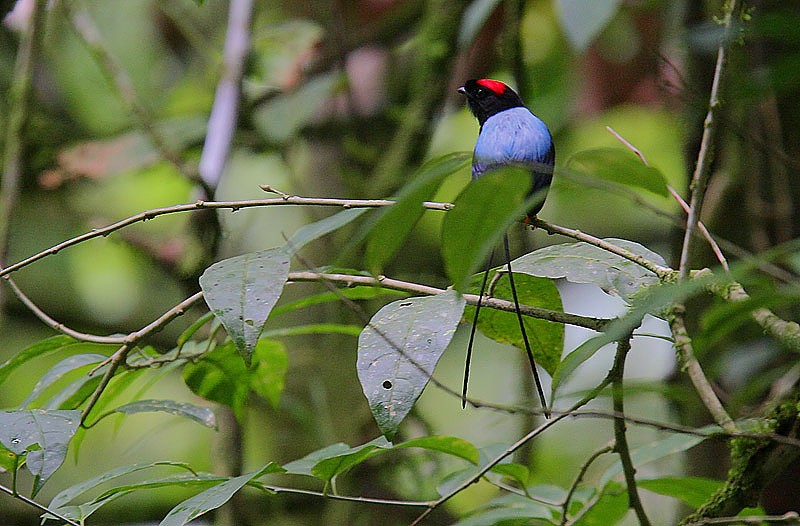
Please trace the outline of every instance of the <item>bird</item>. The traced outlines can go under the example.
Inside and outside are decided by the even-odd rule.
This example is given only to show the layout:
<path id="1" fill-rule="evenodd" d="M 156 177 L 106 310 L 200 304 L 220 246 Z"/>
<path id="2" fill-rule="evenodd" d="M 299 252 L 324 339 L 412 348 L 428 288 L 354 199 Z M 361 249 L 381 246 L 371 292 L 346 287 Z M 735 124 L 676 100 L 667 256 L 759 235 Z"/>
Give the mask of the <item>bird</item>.
<path id="1" fill-rule="evenodd" d="M 544 205 L 544 200 L 552 180 L 555 157 L 555 146 L 548 126 L 525 106 L 521 98 L 512 88 L 500 81 L 489 79 L 470 79 L 456 91 L 465 96 L 469 109 L 478 121 L 480 128 L 473 154 L 472 167 L 472 180 L 477 179 L 493 170 L 511 166 L 521 167 L 529 171 L 532 179 L 529 195 L 539 197 L 532 199 L 532 205 L 527 211 L 524 223 L 530 224 Z M 515 309 L 537 391 L 545 417 L 549 418 L 550 414 L 520 310 L 518 297 L 512 271 L 508 237 L 507 233 L 503 238 L 506 263 Z M 495 251 L 490 254 L 484 273 L 468 345 L 462 393 L 462 407 L 465 407 L 470 365 L 475 332 L 488 277 Z"/>

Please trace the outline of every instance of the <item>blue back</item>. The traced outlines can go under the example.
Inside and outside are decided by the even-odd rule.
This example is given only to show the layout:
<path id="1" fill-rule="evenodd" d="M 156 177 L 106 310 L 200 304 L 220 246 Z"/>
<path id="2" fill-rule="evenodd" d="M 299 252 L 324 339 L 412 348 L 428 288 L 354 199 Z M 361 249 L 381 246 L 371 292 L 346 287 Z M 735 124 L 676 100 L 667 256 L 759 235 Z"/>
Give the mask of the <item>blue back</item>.
<path id="1" fill-rule="evenodd" d="M 488 118 L 483 125 L 475 146 L 473 157 L 472 172 L 473 179 L 478 178 L 491 168 L 506 166 L 521 166 L 530 168 L 533 181 L 531 194 L 540 190 L 545 192 L 552 179 L 552 170 L 555 160 L 555 150 L 550 133 L 546 125 L 528 109 L 524 107 L 514 107 L 500 112 Z M 535 215 L 541 208 L 544 200 L 529 211 L 529 216 Z"/>

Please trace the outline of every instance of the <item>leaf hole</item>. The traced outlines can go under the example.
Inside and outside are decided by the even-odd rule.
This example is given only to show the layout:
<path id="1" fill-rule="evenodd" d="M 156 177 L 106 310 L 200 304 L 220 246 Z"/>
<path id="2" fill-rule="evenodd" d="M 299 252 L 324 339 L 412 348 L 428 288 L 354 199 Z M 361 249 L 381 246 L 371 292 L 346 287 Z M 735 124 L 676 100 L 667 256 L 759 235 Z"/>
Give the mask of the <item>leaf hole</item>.
<path id="1" fill-rule="evenodd" d="M 387 390 L 390 390 L 393 386 L 392 382 L 390 380 L 386 380 L 382 383 L 382 387 Z"/>

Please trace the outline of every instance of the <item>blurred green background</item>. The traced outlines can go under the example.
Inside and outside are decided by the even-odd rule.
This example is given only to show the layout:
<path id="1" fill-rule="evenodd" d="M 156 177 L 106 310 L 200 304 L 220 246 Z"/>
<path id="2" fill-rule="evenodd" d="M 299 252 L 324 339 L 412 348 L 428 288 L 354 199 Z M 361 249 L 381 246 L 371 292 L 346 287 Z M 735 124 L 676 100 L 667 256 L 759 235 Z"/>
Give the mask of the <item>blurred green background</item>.
<path id="1" fill-rule="evenodd" d="M 719 1 L 470 0 L 255 1 L 240 113 L 230 157 L 212 198 L 219 200 L 262 198 L 261 183 L 300 196 L 382 198 L 396 194 L 425 159 L 472 149 L 478 128 L 455 89 L 471 77 L 494 77 L 517 87 L 529 107 L 551 127 L 557 148 L 557 175 L 541 218 L 596 234 L 636 240 L 670 260 L 680 238 L 678 204 L 665 198 L 627 193 L 589 179 L 568 161 L 575 152 L 602 147 L 625 148 L 605 127 L 609 126 L 633 144 L 685 196 L 706 105 L 719 29 L 713 22 Z M 33 98 L 27 120 L 21 188 L 11 219 L 6 262 L 13 263 L 73 236 L 148 209 L 209 198 L 190 174 L 164 159 L 142 126 L 143 115 L 189 168 L 198 161 L 221 67 L 228 3 L 220 0 L 61 0 L 46 10 L 41 62 L 34 69 Z M 168 215 L 71 248 L 15 273 L 18 285 L 47 313 L 70 326 L 100 334 L 132 332 L 197 290 L 198 275 L 213 260 L 283 244 L 298 228 L 332 213 L 328 209 L 284 206 L 218 213 L 219 233 L 210 221 L 187 214 Z M 379 435 L 355 375 L 356 339 L 350 336 L 285 337 L 289 363 L 285 390 L 277 408 L 253 397 L 238 439 L 172 417 L 137 415 L 95 427 L 41 493 L 44 503 L 63 487 L 121 464 L 164 459 L 187 461 L 197 469 L 219 471 L 226 449 L 241 455 L 246 470 L 272 460 L 283 463 L 334 442 L 358 445 Z M 753 1 L 752 19 L 739 30 L 745 44 L 734 46 L 716 161 L 707 221 L 714 231 L 754 252 L 797 236 L 797 214 L 776 206 L 798 195 L 800 51 L 797 1 Z M 429 386 L 400 434 L 454 434 L 481 446 L 511 442 L 532 425 L 527 418 L 460 407 L 458 400 Z M 406 524 L 414 513 L 332 501 L 302 496 L 267 497 L 247 493 L 239 518 L 253 524 Z M 697 422 L 702 412 L 665 386 L 673 371 L 670 343 L 638 337 L 632 354 L 631 377 L 641 389 L 629 399 L 629 412 L 657 419 Z M 569 421 L 516 458 L 532 465 L 537 482 L 568 485 L 586 456 L 612 438 L 610 421 Z M 419 484 L 426 474 L 447 472 L 448 465 L 401 455 L 359 468 L 339 484 L 342 493 L 430 499 L 434 488 Z M 483 338 L 476 349 L 471 395 L 500 403 L 513 403 L 530 397 L 524 355 Z M 384 273 L 390 277 L 447 287 L 439 252 L 441 213 L 428 212 Z M 159 520 L 185 493 L 160 490 L 129 495 L 99 512 L 92 525 Z M 77 32 L 63 5 L 92 19 L 105 47 L 129 77 L 142 115 L 135 114 Z M 0 341 L 0 363 L 34 342 L 54 334 L 7 294 Z M 294 266 L 336 265 L 363 269 L 361 246 L 348 245 L 356 225 L 318 240 Z M 27 1 L 0 1 L 0 16 L 17 7 L 0 28 L 0 92 L 9 94 Z M 565 310 L 601 317 L 620 312 L 623 304 L 592 288 L 563 285 Z M 33 361 L 0 386 L 0 407 L 14 409 L 58 358 Z M 184 385 L 179 371 L 150 371 L 139 379 L 142 388 L 158 376 L 146 397 L 202 402 Z M 360 323 L 346 307 L 334 303 L 269 320 L 267 329 L 313 320 Z M 437 378 L 455 389 L 460 385 L 466 332 L 462 326 L 437 370 Z M 481 483 L 453 500 L 430 524 L 447 524 L 497 491 Z M 39 523 L 31 509 L 10 498 L 0 497 L 0 525 Z M 146 343 L 167 351 L 199 311 L 178 320 Z M 575 382 L 574 391 L 589 387 L 608 367 L 610 356 L 599 354 Z M 515 253 L 565 239 L 514 231 Z M 435 199 L 450 202 L 470 180 L 468 169 L 446 180 Z M 712 373 L 723 377 L 730 359 L 713 360 L 720 341 L 711 341 L 705 349 Z M 676 507 L 661 500 L 648 503 L 660 524 L 670 524 Z M 282 301 L 325 290 L 321 285 L 288 285 Z M 9 97 L 0 98 L 0 130 L 9 128 Z M 681 471 L 679 460 L 647 467 L 655 473 Z M 632 443 L 651 441 L 659 432 L 635 428 Z M 699 471 L 720 475 L 713 450 Z M 586 334 L 568 326 L 567 351 Z M 644 331 L 664 333 L 664 325 L 651 319 Z M 774 359 L 780 352 L 767 344 L 763 355 Z M 741 333 L 739 342 L 757 340 L 759 334 Z M 363 304 L 372 313 L 382 302 Z"/>

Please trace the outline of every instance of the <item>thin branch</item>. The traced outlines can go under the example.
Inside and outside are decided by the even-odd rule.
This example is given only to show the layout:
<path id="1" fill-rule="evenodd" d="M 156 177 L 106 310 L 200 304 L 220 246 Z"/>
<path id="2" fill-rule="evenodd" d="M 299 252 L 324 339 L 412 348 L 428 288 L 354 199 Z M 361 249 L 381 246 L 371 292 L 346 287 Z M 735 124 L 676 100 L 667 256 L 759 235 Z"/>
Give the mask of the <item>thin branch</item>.
<path id="1" fill-rule="evenodd" d="M 198 168 L 202 180 L 210 187 L 216 187 L 220 179 L 228 157 L 236 125 L 241 92 L 241 84 L 244 68 L 244 62 L 250 47 L 250 23 L 253 7 L 253 0 L 231 0 L 229 7 L 228 22 L 223 52 L 223 71 L 217 87 L 211 114 L 209 118 L 206 136 Z"/>
<path id="2" fill-rule="evenodd" d="M 541 425 L 529 432 L 507 448 L 499 455 L 486 464 L 477 472 L 434 502 L 430 503 L 426 510 L 412 522 L 410 526 L 417 525 L 435 509 L 446 502 L 465 489 L 476 482 L 504 459 L 533 439 L 560 421 L 570 416 L 571 412 L 581 407 L 589 402 L 608 385 L 609 381 L 606 377 L 603 382 L 570 407 L 567 411 L 546 421 Z"/>
<path id="3" fill-rule="evenodd" d="M 682 367 L 687 372 L 691 381 L 701 400 L 712 416 L 715 422 L 728 433 L 733 435 L 738 433 L 737 426 L 724 408 L 711 385 L 693 351 L 692 342 L 685 325 L 685 307 L 681 304 L 676 304 L 670 309 L 669 322 Z"/>
<path id="4" fill-rule="evenodd" d="M 726 524 L 753 524 L 760 525 L 764 523 L 775 523 L 800 524 L 800 516 L 797 512 L 791 511 L 781 515 L 767 516 L 769 515 L 757 516 L 718 517 L 703 519 L 689 523 L 685 526 L 725 525 Z"/>
<path id="5" fill-rule="evenodd" d="M 0 485 L 0 491 L 1 491 L 27 504 L 36 508 L 42 512 L 50 515 L 62 521 L 71 526 L 81 526 L 80 524 L 45 506 L 31 499 L 8 488 L 3 485 Z"/>
<path id="6" fill-rule="evenodd" d="M 624 418 L 614 418 L 614 426 L 615 444 L 614 449 L 620 457 L 628 495 L 628 506 L 634 510 L 641 526 L 651 526 L 639 496 L 635 477 L 636 469 L 632 461 L 626 435 L 626 423 Z M 613 410 L 620 415 L 624 415 L 624 367 L 626 359 L 631 347 L 632 334 L 628 334 L 625 338 L 619 340 L 613 365 L 609 375 L 611 382 Z"/>
<path id="7" fill-rule="evenodd" d="M 311 271 L 289 272 L 289 281 L 326 281 L 352 285 L 378 286 L 398 290 L 427 295 L 434 295 L 442 293 L 447 290 L 434 287 L 388 278 L 381 276 L 375 277 L 358 275 L 321 273 Z M 583 327 L 598 331 L 602 331 L 610 321 L 609 319 L 595 318 L 527 305 L 520 305 L 520 312 L 524 315 L 541 319 Z M 484 298 L 480 300 L 482 306 L 510 312 L 515 312 L 514 302 L 497 298 Z M 479 300 L 478 294 L 462 294 L 468 304 L 476 306 Z"/>
<path id="8" fill-rule="evenodd" d="M 561 526 L 566 526 L 568 519 L 568 512 L 572 497 L 592 463 L 604 454 L 611 452 L 615 450 L 615 445 L 611 444 L 597 450 L 583 463 L 562 504 L 561 503 L 562 513 Z"/>
<path id="9" fill-rule="evenodd" d="M 332 198 L 311 198 L 285 195 L 287 197 L 236 201 L 207 201 L 199 200 L 193 203 L 151 209 L 126 218 L 106 226 L 69 239 L 14 264 L 0 270 L 0 277 L 7 275 L 44 258 L 56 254 L 66 248 L 97 237 L 104 237 L 113 232 L 139 222 L 143 222 L 163 215 L 209 209 L 228 209 L 235 211 L 248 208 L 289 205 L 302 206 L 319 206 L 349 208 L 373 208 L 390 206 L 396 203 L 392 200 L 348 199 Z M 427 209 L 445 211 L 453 207 L 452 203 L 438 202 L 425 202 L 421 205 Z"/>
<path id="10" fill-rule="evenodd" d="M 728 0 L 724 3 L 722 20 L 724 31 L 717 53 L 716 65 L 709 97 L 708 108 L 694 172 L 690 183 L 691 197 L 686 229 L 681 250 L 679 269 L 679 279 L 687 279 L 690 270 L 689 261 L 690 249 L 702 210 L 703 202 L 710 174 L 710 166 L 713 153 L 714 129 L 716 122 L 716 115 L 720 105 L 719 95 L 723 78 L 724 67 L 727 59 L 727 53 L 730 42 L 730 32 L 737 4 L 736 0 Z"/>
<path id="11" fill-rule="evenodd" d="M 374 504 L 409 507 L 428 507 L 434 503 L 431 501 L 407 501 L 366 497 L 348 496 L 310 490 L 284 487 L 265 484 L 259 484 L 259 486 L 277 493 L 286 493 L 315 496 L 336 500 Z"/>
<path id="12" fill-rule="evenodd" d="M 596 237 L 578 230 L 552 224 L 537 218 L 531 222 L 533 225 L 546 231 L 551 234 L 558 234 L 585 242 L 629 260 L 656 274 L 662 280 L 672 280 L 675 273 L 673 269 L 655 263 L 640 255 Z"/>
<path id="13" fill-rule="evenodd" d="M 100 336 L 75 330 L 52 318 L 33 302 L 16 284 L 10 276 L 6 275 L 1 277 L 19 301 L 35 315 L 43 323 L 56 331 L 81 341 L 102 344 L 122 344 L 125 340 L 126 336 Z"/>
<path id="14" fill-rule="evenodd" d="M 141 329 L 128 335 L 124 344 L 113 354 L 95 368 L 92 372 L 107 364 L 108 366 L 100 382 L 83 411 L 81 417 L 81 423 L 83 424 L 119 367 L 125 360 L 129 352 L 144 338 L 160 330 L 174 319 L 182 315 L 192 306 L 202 299 L 202 292 L 198 292 L 188 298 L 167 311 L 158 318 Z"/>

